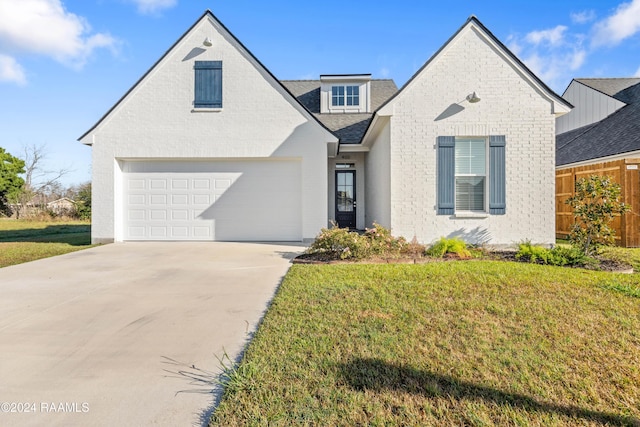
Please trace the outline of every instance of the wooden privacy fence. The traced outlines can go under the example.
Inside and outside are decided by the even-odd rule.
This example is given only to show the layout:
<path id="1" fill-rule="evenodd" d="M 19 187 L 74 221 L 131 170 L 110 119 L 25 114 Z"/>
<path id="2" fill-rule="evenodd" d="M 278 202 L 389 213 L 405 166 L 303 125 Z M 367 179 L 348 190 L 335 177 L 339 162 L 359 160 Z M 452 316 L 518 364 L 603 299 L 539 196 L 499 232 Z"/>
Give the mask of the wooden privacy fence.
<path id="1" fill-rule="evenodd" d="M 630 158 L 613 161 L 593 164 L 556 170 L 556 234 L 558 238 L 566 238 L 570 232 L 574 219 L 571 207 L 565 201 L 574 194 L 576 181 L 591 175 L 608 175 L 621 186 L 621 201 L 630 206 L 631 210 L 622 216 L 614 219 L 612 226 L 615 231 L 615 243 L 620 246 L 627 247 L 640 247 L 640 158 Z"/>

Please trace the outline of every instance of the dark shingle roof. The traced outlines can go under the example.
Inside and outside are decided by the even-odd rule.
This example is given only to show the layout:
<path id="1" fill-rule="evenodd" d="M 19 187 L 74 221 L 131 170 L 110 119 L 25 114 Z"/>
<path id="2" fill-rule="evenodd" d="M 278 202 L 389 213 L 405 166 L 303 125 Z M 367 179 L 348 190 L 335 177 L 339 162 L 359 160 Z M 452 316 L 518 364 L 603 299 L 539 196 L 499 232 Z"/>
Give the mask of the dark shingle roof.
<path id="1" fill-rule="evenodd" d="M 577 78 L 575 80 L 583 84 L 607 95 L 614 97 L 620 92 L 630 87 L 640 83 L 640 78 Z"/>
<path id="2" fill-rule="evenodd" d="M 557 166 L 601 158 L 625 153 L 640 150 L 640 78 L 637 84 L 618 90 L 616 98 L 621 97 L 628 104 L 604 119 L 595 123 L 557 135 L 556 140 L 556 162 Z M 591 79 L 595 80 L 608 80 L 606 79 Z"/>
<path id="3" fill-rule="evenodd" d="M 315 117 L 340 138 L 340 143 L 345 144 L 351 144 L 360 143 L 371 119 L 373 113 L 360 113 L 332 114 L 328 113 L 324 114 L 320 114 L 320 88 L 321 84 L 320 80 L 283 80 L 281 82 Z M 373 79 L 370 86 L 371 92 L 371 110 L 374 111 L 388 99 L 397 92 L 397 87 L 393 81 L 388 79 Z"/>

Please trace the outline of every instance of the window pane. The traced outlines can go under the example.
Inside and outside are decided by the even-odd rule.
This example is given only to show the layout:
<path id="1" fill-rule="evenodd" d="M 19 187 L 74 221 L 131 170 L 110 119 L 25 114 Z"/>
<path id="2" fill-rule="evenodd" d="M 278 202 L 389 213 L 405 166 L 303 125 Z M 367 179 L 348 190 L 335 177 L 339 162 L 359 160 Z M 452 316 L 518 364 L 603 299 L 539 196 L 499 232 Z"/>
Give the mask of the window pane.
<path id="1" fill-rule="evenodd" d="M 353 207 L 353 188 L 349 186 L 338 186 L 337 191 L 337 210 L 340 212 L 352 212 L 354 208 Z"/>
<path id="2" fill-rule="evenodd" d="M 346 88 L 347 100 L 347 105 L 350 106 L 358 106 L 359 104 L 359 86 L 347 86 Z"/>
<path id="3" fill-rule="evenodd" d="M 484 211 L 485 189 L 485 177 L 456 177 L 456 207 L 455 205 L 456 210 L 465 211 Z"/>
<path id="4" fill-rule="evenodd" d="M 353 185 L 353 174 L 349 173 L 345 174 L 344 173 L 346 180 L 346 185 L 351 186 Z"/>
<path id="5" fill-rule="evenodd" d="M 345 90 L 344 86 L 333 86 L 332 89 L 332 106 L 343 106 L 344 104 L 344 90 Z"/>
<path id="6" fill-rule="evenodd" d="M 483 139 L 460 139 L 456 138 L 455 145 L 455 174 L 472 175 L 485 175 L 486 171 L 486 141 Z"/>

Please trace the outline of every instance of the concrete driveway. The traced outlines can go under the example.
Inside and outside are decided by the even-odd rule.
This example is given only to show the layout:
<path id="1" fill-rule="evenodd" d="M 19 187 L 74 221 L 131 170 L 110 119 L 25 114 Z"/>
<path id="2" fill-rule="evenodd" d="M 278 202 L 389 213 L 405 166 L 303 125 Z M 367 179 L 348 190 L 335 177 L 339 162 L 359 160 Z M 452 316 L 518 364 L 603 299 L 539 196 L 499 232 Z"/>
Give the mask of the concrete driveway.
<path id="1" fill-rule="evenodd" d="M 261 318 L 290 264 L 290 259 L 303 250 L 301 246 L 277 244 L 150 242 L 112 244 L 52 258 L 0 269 L 0 425 L 131 426 L 162 425 L 201 425 L 207 421 L 218 396 L 215 379 L 221 368 L 217 358 L 226 353 L 233 359 L 237 357 Z"/>

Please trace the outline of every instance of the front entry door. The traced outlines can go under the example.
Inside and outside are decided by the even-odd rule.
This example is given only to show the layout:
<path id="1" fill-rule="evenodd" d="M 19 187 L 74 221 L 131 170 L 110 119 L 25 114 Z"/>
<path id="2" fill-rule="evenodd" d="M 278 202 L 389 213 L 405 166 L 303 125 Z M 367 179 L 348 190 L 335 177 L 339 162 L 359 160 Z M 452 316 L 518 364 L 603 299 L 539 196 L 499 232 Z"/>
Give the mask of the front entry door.
<path id="1" fill-rule="evenodd" d="M 356 228 L 356 195 L 355 193 L 356 187 L 355 177 L 356 171 L 336 171 L 336 213 L 335 217 L 339 227 L 344 228 Z"/>

